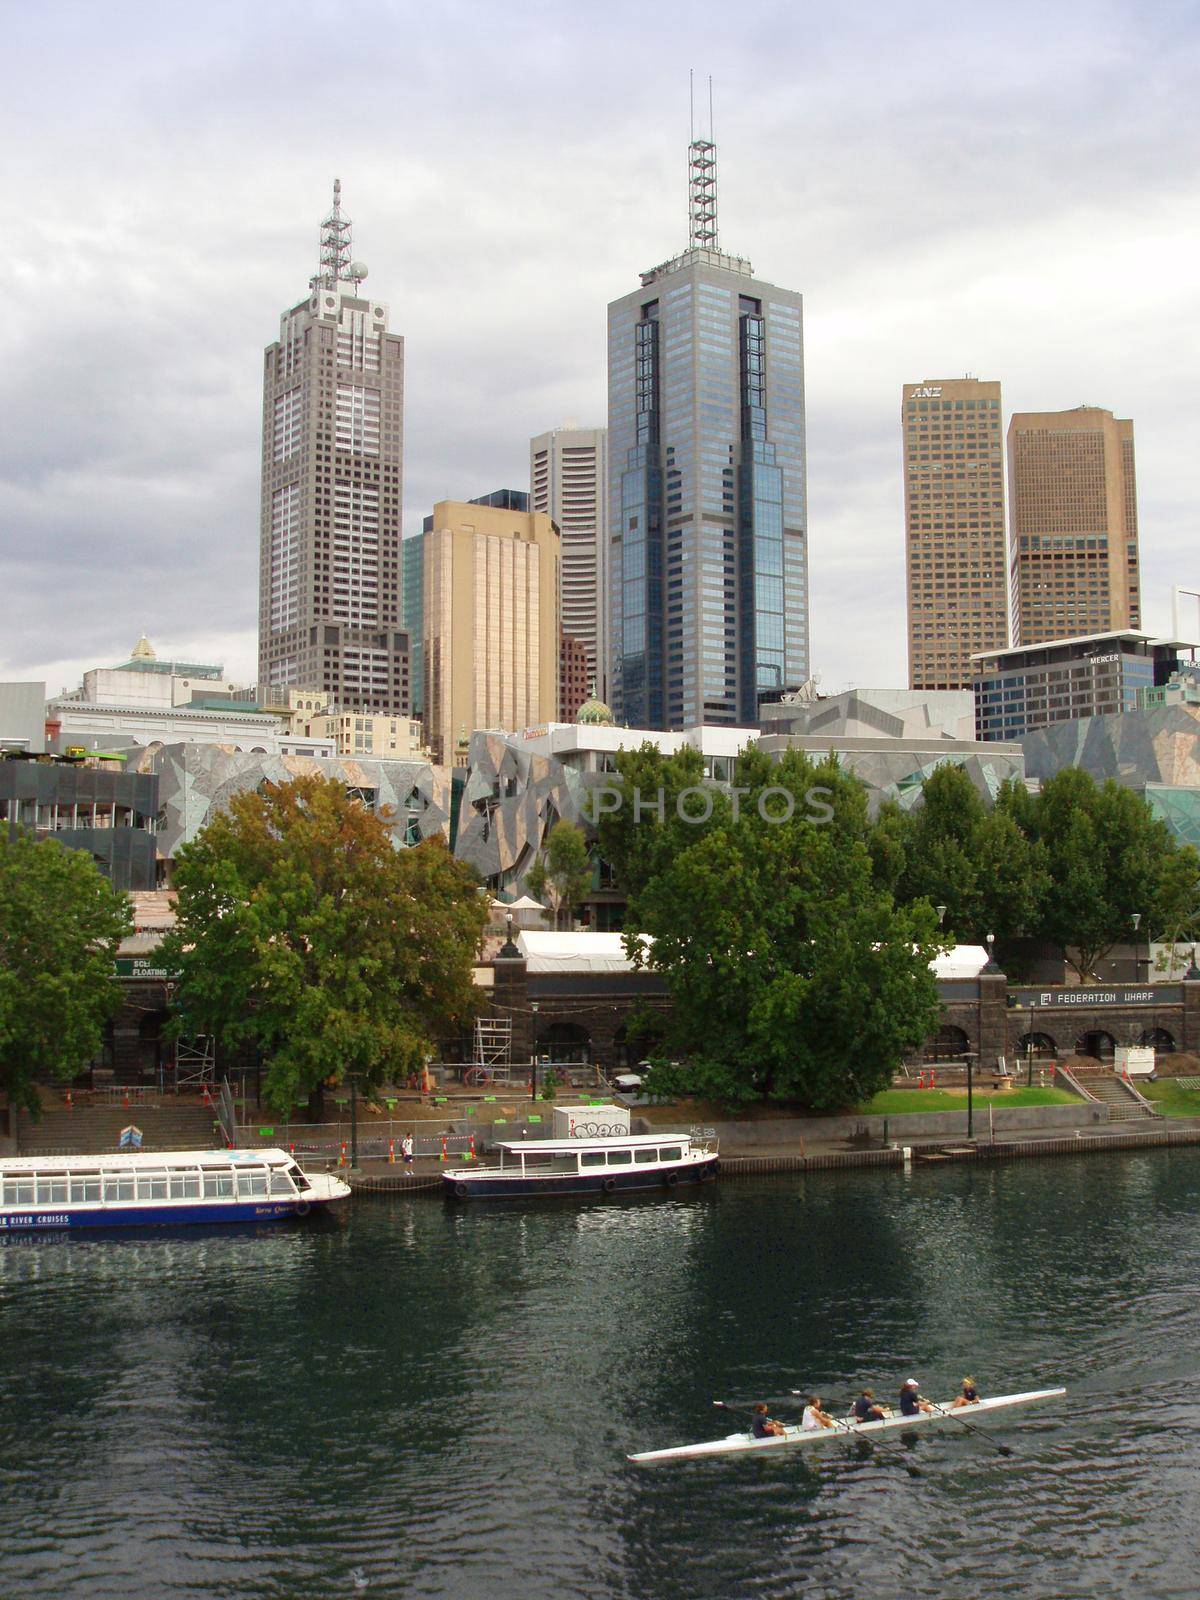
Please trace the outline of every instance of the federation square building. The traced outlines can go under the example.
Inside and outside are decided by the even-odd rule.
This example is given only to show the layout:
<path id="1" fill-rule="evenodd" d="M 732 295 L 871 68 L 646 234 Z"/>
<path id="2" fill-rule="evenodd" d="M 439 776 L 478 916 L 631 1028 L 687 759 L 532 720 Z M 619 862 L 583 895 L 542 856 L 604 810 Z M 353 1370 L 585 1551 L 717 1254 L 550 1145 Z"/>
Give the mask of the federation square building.
<path id="1" fill-rule="evenodd" d="M 714 148 L 711 140 L 693 139 L 690 149 L 690 244 L 684 253 L 641 275 L 641 287 L 610 304 L 608 323 L 609 463 L 609 678 L 617 720 L 638 728 L 676 730 L 707 724 L 754 726 L 760 702 L 801 685 L 809 676 L 808 585 L 802 296 L 755 277 L 750 263 L 718 247 Z"/>

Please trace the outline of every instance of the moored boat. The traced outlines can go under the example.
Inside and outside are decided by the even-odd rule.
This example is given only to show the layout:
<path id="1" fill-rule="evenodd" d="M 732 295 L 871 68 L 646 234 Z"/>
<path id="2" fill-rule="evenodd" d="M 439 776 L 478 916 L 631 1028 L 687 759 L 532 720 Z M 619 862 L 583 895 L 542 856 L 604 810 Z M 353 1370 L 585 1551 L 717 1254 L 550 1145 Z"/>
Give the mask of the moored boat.
<path id="1" fill-rule="evenodd" d="M 849 1420 L 838 1421 L 833 1428 L 805 1429 L 789 1426 L 783 1434 L 756 1439 L 747 1431 L 700 1443 L 632 1454 L 626 1458 L 637 1465 L 801 1447 L 812 1447 L 850 1439 L 891 1434 L 958 1422 L 973 1426 L 978 1418 L 1017 1407 L 1064 1397 L 1066 1388 L 1057 1387 L 989 1398 L 958 1410 L 951 1410 L 949 1402 L 935 1405 L 933 1412 L 907 1416 L 895 1413 L 879 1421 L 859 1423 Z"/>
<path id="2" fill-rule="evenodd" d="M 260 1223 L 304 1215 L 350 1194 L 349 1186 L 333 1175 L 304 1173 L 293 1157 L 281 1149 L 269 1149 L 0 1158 L 0 1233 L 107 1228 L 123 1226 L 175 1226 L 191 1224 Z"/>
<path id="3" fill-rule="evenodd" d="M 502 1142 L 498 1146 L 498 1164 L 443 1172 L 445 1191 L 458 1199 L 501 1198 L 536 1195 L 608 1194 L 659 1189 L 668 1192 L 680 1184 L 701 1183 L 714 1176 L 719 1165 L 716 1141 L 684 1134 L 651 1134 L 596 1138 L 580 1138 Z"/>

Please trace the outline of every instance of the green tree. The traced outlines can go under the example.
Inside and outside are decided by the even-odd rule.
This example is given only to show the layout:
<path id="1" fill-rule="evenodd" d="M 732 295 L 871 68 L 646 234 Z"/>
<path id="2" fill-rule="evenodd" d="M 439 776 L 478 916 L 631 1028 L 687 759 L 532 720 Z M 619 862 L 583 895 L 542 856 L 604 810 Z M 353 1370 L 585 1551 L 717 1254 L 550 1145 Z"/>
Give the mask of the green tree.
<path id="1" fill-rule="evenodd" d="M 905 814 L 893 807 L 882 809 L 872 847 L 877 877 L 898 859 L 901 865 L 894 878 L 897 900 L 907 903 L 921 899 L 947 907 L 943 925 L 947 935 L 963 942 L 981 944 L 992 933 L 1001 943 L 1036 928 L 1049 883 L 1043 848 L 1027 835 L 1019 818 L 1025 815 L 1013 791 L 989 809 L 964 770 L 956 764 L 944 763 L 927 778 L 919 805 Z"/>
<path id="2" fill-rule="evenodd" d="M 856 1102 L 888 1084 L 901 1058 L 937 1027 L 938 999 L 930 964 L 939 943 L 934 915 L 925 903 L 901 911 L 873 880 L 865 789 L 832 761 L 816 765 L 793 750 L 777 763 L 755 749 L 737 757 L 729 790 L 713 786 L 683 802 L 697 818 L 712 804 L 709 820 L 687 824 L 672 804 L 661 816 L 644 808 L 660 787 L 669 795 L 691 773 L 676 757 L 652 759 L 644 749 L 619 759 L 623 806 L 601 822 L 601 847 L 608 860 L 621 862 L 627 894 L 626 943 L 633 960 L 661 973 L 673 1002 L 663 1046 L 667 1058 L 686 1058 L 682 1066 L 656 1065 L 649 1084 L 656 1092 L 690 1090 L 733 1105 L 759 1099 L 798 1100 L 820 1110 Z M 638 820 L 629 786 L 636 775 L 644 807 Z M 654 941 L 648 950 L 637 936 L 644 932 Z"/>
<path id="3" fill-rule="evenodd" d="M 38 840 L 22 832 L 11 838 L 7 827 L 0 827 L 0 1084 L 14 1103 L 36 1114 L 40 1108 L 35 1086 L 41 1076 L 71 1080 L 99 1048 L 104 1024 L 119 1007 L 121 998 L 113 960 L 121 938 L 131 930 L 128 900 L 104 878 L 86 852 L 65 848 L 55 839 Z"/>
<path id="4" fill-rule="evenodd" d="M 539 900 L 549 898 L 555 929 L 564 921 L 569 925 L 571 911 L 587 894 L 592 882 L 592 864 L 584 833 L 571 823 L 558 820 L 550 831 L 543 858 L 539 858 L 525 878 L 531 893 Z"/>
<path id="5" fill-rule="evenodd" d="M 311 777 L 239 795 L 177 857 L 178 924 L 163 946 L 163 959 L 179 971 L 177 1026 L 184 1032 L 211 1032 L 230 1046 L 252 1042 L 266 1059 L 265 1096 L 281 1112 L 310 1097 L 326 1081 L 354 1073 L 365 1087 L 414 1071 L 437 1037 L 463 1021 L 473 1010 L 472 966 L 488 914 L 470 870 L 452 859 L 440 839 L 404 851 L 394 848 L 385 824 L 335 782 Z"/>
<path id="6" fill-rule="evenodd" d="M 1144 942 L 1194 920 L 1200 879 L 1200 862 L 1193 847 L 1179 844 L 1165 823 L 1155 818 L 1144 798 L 1111 780 L 1098 785 L 1088 773 L 1069 767 L 1046 782 L 1031 811 L 1031 821 L 1044 854 L 1051 885 L 1039 921 L 1039 934 L 1057 945 L 1084 981 L 1095 980 L 1097 966 L 1114 944 L 1135 939 L 1134 915 L 1141 919 L 1135 937 Z"/>

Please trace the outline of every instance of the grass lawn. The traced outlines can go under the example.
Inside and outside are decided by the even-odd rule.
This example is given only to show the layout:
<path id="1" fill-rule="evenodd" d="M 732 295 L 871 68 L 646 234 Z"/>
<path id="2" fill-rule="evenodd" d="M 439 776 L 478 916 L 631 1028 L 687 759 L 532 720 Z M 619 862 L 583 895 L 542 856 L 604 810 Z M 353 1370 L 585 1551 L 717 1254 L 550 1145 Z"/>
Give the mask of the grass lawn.
<path id="1" fill-rule="evenodd" d="M 917 1089 L 893 1089 L 884 1091 L 854 1109 L 861 1114 L 896 1115 L 911 1113 L 967 1110 L 967 1095 L 965 1088 L 961 1090 Z M 1034 1086 L 995 1091 L 975 1089 L 974 1094 L 975 1104 L 990 1103 L 998 1107 L 1044 1106 L 1079 1103 L 1077 1096 L 1055 1088 Z"/>
<path id="2" fill-rule="evenodd" d="M 1183 1087 L 1174 1080 L 1166 1079 L 1151 1083 L 1138 1081 L 1136 1086 L 1145 1097 L 1156 1105 L 1166 1116 L 1179 1117 L 1200 1117 L 1200 1090 Z"/>

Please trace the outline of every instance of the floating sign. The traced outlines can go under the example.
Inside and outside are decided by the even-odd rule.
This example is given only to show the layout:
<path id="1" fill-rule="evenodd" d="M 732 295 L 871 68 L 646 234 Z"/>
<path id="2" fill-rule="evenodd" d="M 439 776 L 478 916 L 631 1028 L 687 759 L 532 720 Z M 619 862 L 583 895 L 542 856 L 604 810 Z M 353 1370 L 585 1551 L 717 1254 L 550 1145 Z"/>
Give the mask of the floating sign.
<path id="1" fill-rule="evenodd" d="M 153 959 L 144 957 L 116 957 L 114 963 L 116 976 L 138 978 L 150 980 L 172 980 L 179 975 L 155 963 Z"/>

